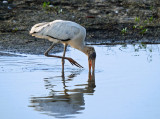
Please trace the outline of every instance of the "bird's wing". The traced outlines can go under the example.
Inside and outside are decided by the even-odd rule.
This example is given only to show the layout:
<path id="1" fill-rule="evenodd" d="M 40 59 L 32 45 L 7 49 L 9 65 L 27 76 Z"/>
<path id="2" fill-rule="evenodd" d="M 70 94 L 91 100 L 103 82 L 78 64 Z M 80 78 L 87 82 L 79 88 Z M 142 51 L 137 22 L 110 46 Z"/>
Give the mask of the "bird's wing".
<path id="1" fill-rule="evenodd" d="M 47 36 L 54 39 L 65 41 L 69 40 L 76 36 L 78 33 L 79 35 L 80 30 L 79 27 L 76 26 L 70 22 L 51 22 L 48 24 L 44 24 L 45 27 L 40 26 L 42 27 L 40 31 L 39 29 L 39 33 L 43 35 L 43 36 Z"/>

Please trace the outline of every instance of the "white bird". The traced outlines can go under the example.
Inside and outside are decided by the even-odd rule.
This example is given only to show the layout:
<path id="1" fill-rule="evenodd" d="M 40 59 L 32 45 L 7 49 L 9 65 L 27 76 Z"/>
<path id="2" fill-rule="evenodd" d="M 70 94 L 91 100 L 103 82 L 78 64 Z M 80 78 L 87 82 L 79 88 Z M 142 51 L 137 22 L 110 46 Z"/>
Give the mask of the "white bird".
<path id="1" fill-rule="evenodd" d="M 84 42 L 86 35 L 86 29 L 80 25 L 76 23 L 71 21 L 59 20 L 54 20 L 56 21 L 49 22 L 45 22 L 36 24 L 31 28 L 30 33 L 33 36 L 40 38 L 48 39 L 49 41 L 53 42 L 53 43 L 44 54 L 46 55 L 44 56 L 60 58 L 62 59 L 62 67 L 64 70 L 64 59 L 67 59 L 71 64 L 81 68 L 84 68 L 70 57 L 65 57 L 65 54 L 67 46 L 69 45 L 74 48 L 79 50 L 86 54 L 88 57 L 89 70 L 90 72 L 92 67 L 92 71 L 93 73 L 95 69 L 95 65 L 96 53 L 94 47 L 86 46 Z M 56 43 L 60 43 L 64 44 L 64 51 L 63 56 L 50 55 L 49 52 L 54 46 Z"/>

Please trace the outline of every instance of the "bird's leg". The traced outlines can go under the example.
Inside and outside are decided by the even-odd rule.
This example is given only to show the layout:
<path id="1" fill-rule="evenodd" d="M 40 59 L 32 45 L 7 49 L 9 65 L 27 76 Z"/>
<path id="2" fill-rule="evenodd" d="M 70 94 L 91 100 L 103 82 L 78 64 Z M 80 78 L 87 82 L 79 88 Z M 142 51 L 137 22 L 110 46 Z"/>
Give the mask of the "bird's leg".
<path id="1" fill-rule="evenodd" d="M 65 44 L 64 47 L 63 57 L 64 57 L 65 57 L 65 55 L 68 44 Z M 64 58 L 63 58 L 62 59 L 62 63 L 64 64 L 65 63 Z"/>
<path id="2" fill-rule="evenodd" d="M 44 55 L 49 57 L 49 54 L 48 54 L 50 50 L 54 47 L 55 44 L 53 42 L 52 45 L 45 51 Z"/>
<path id="3" fill-rule="evenodd" d="M 63 57 L 66 57 L 65 56 L 65 55 L 68 44 L 65 44 L 64 47 Z M 64 73 L 64 65 L 65 61 L 64 58 L 62 58 L 62 73 Z"/>
<path id="4" fill-rule="evenodd" d="M 48 54 L 50 50 L 54 47 L 55 44 L 54 43 L 45 51 L 44 55 L 48 57 L 54 57 L 63 59 L 67 59 L 71 64 L 76 66 L 80 68 L 84 68 L 83 67 L 71 58 L 69 57 L 64 57 L 53 55 Z"/>

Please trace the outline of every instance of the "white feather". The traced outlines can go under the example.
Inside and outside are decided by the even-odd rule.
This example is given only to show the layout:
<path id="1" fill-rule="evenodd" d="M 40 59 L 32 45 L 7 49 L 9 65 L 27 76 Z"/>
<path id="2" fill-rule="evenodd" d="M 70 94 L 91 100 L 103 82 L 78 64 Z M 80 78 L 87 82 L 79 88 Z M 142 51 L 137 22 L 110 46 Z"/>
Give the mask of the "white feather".
<path id="1" fill-rule="evenodd" d="M 45 28 L 47 23 L 48 25 L 48 22 L 42 22 L 44 23 L 40 23 L 36 24 L 31 28 L 30 33 L 31 34 L 35 32 L 39 32 L 44 26 Z"/>
<path id="2" fill-rule="evenodd" d="M 74 36 L 78 35 L 80 31 L 80 28 L 81 26 L 73 22 L 69 21 L 55 20 L 57 21 L 50 22 L 46 22 L 37 24 L 33 26 L 30 32 L 30 34 L 33 34 L 31 35 L 35 34 L 35 36 L 50 36 L 57 39 L 58 40 L 63 40 L 70 39 L 74 38 Z"/>
<path id="3" fill-rule="evenodd" d="M 85 28 L 78 24 L 74 22 L 62 20 L 54 20 L 56 21 L 40 23 L 35 25 L 31 28 L 30 35 L 31 33 L 33 37 L 34 36 L 40 38 L 44 38 L 56 43 L 59 42 L 65 42 L 65 41 L 70 45 L 75 48 L 79 49 L 80 45 L 82 45 L 81 48 L 84 44 L 84 40 L 86 35 L 86 31 Z"/>

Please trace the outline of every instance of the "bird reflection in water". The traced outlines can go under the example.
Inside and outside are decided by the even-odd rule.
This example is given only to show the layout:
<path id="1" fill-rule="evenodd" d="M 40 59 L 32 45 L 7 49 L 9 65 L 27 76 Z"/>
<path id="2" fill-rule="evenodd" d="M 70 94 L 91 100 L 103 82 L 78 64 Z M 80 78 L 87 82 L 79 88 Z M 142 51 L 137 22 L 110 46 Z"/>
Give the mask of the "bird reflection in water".
<path id="1" fill-rule="evenodd" d="M 64 76 L 64 74 L 60 77 L 45 78 L 45 86 L 47 90 L 51 90 L 49 92 L 49 96 L 43 97 L 31 97 L 31 107 L 34 107 L 35 109 L 35 110 L 43 112 L 45 114 L 56 117 L 57 118 L 71 118 L 75 117 L 75 113 L 76 114 L 82 113 L 80 112 L 85 109 L 85 105 L 84 94 L 92 95 L 93 94 L 95 90 L 93 89 L 96 87 L 95 84 L 95 74 L 90 72 L 88 74 L 88 80 L 87 84 L 78 84 L 74 85 L 74 88 L 70 89 L 69 88 L 67 85 L 71 80 L 72 82 L 74 78 L 82 72 L 75 72 L 73 73 L 67 77 Z M 52 82 L 54 78 L 62 78 L 63 89 L 61 90 L 55 90 L 54 88 L 56 85 Z"/>

